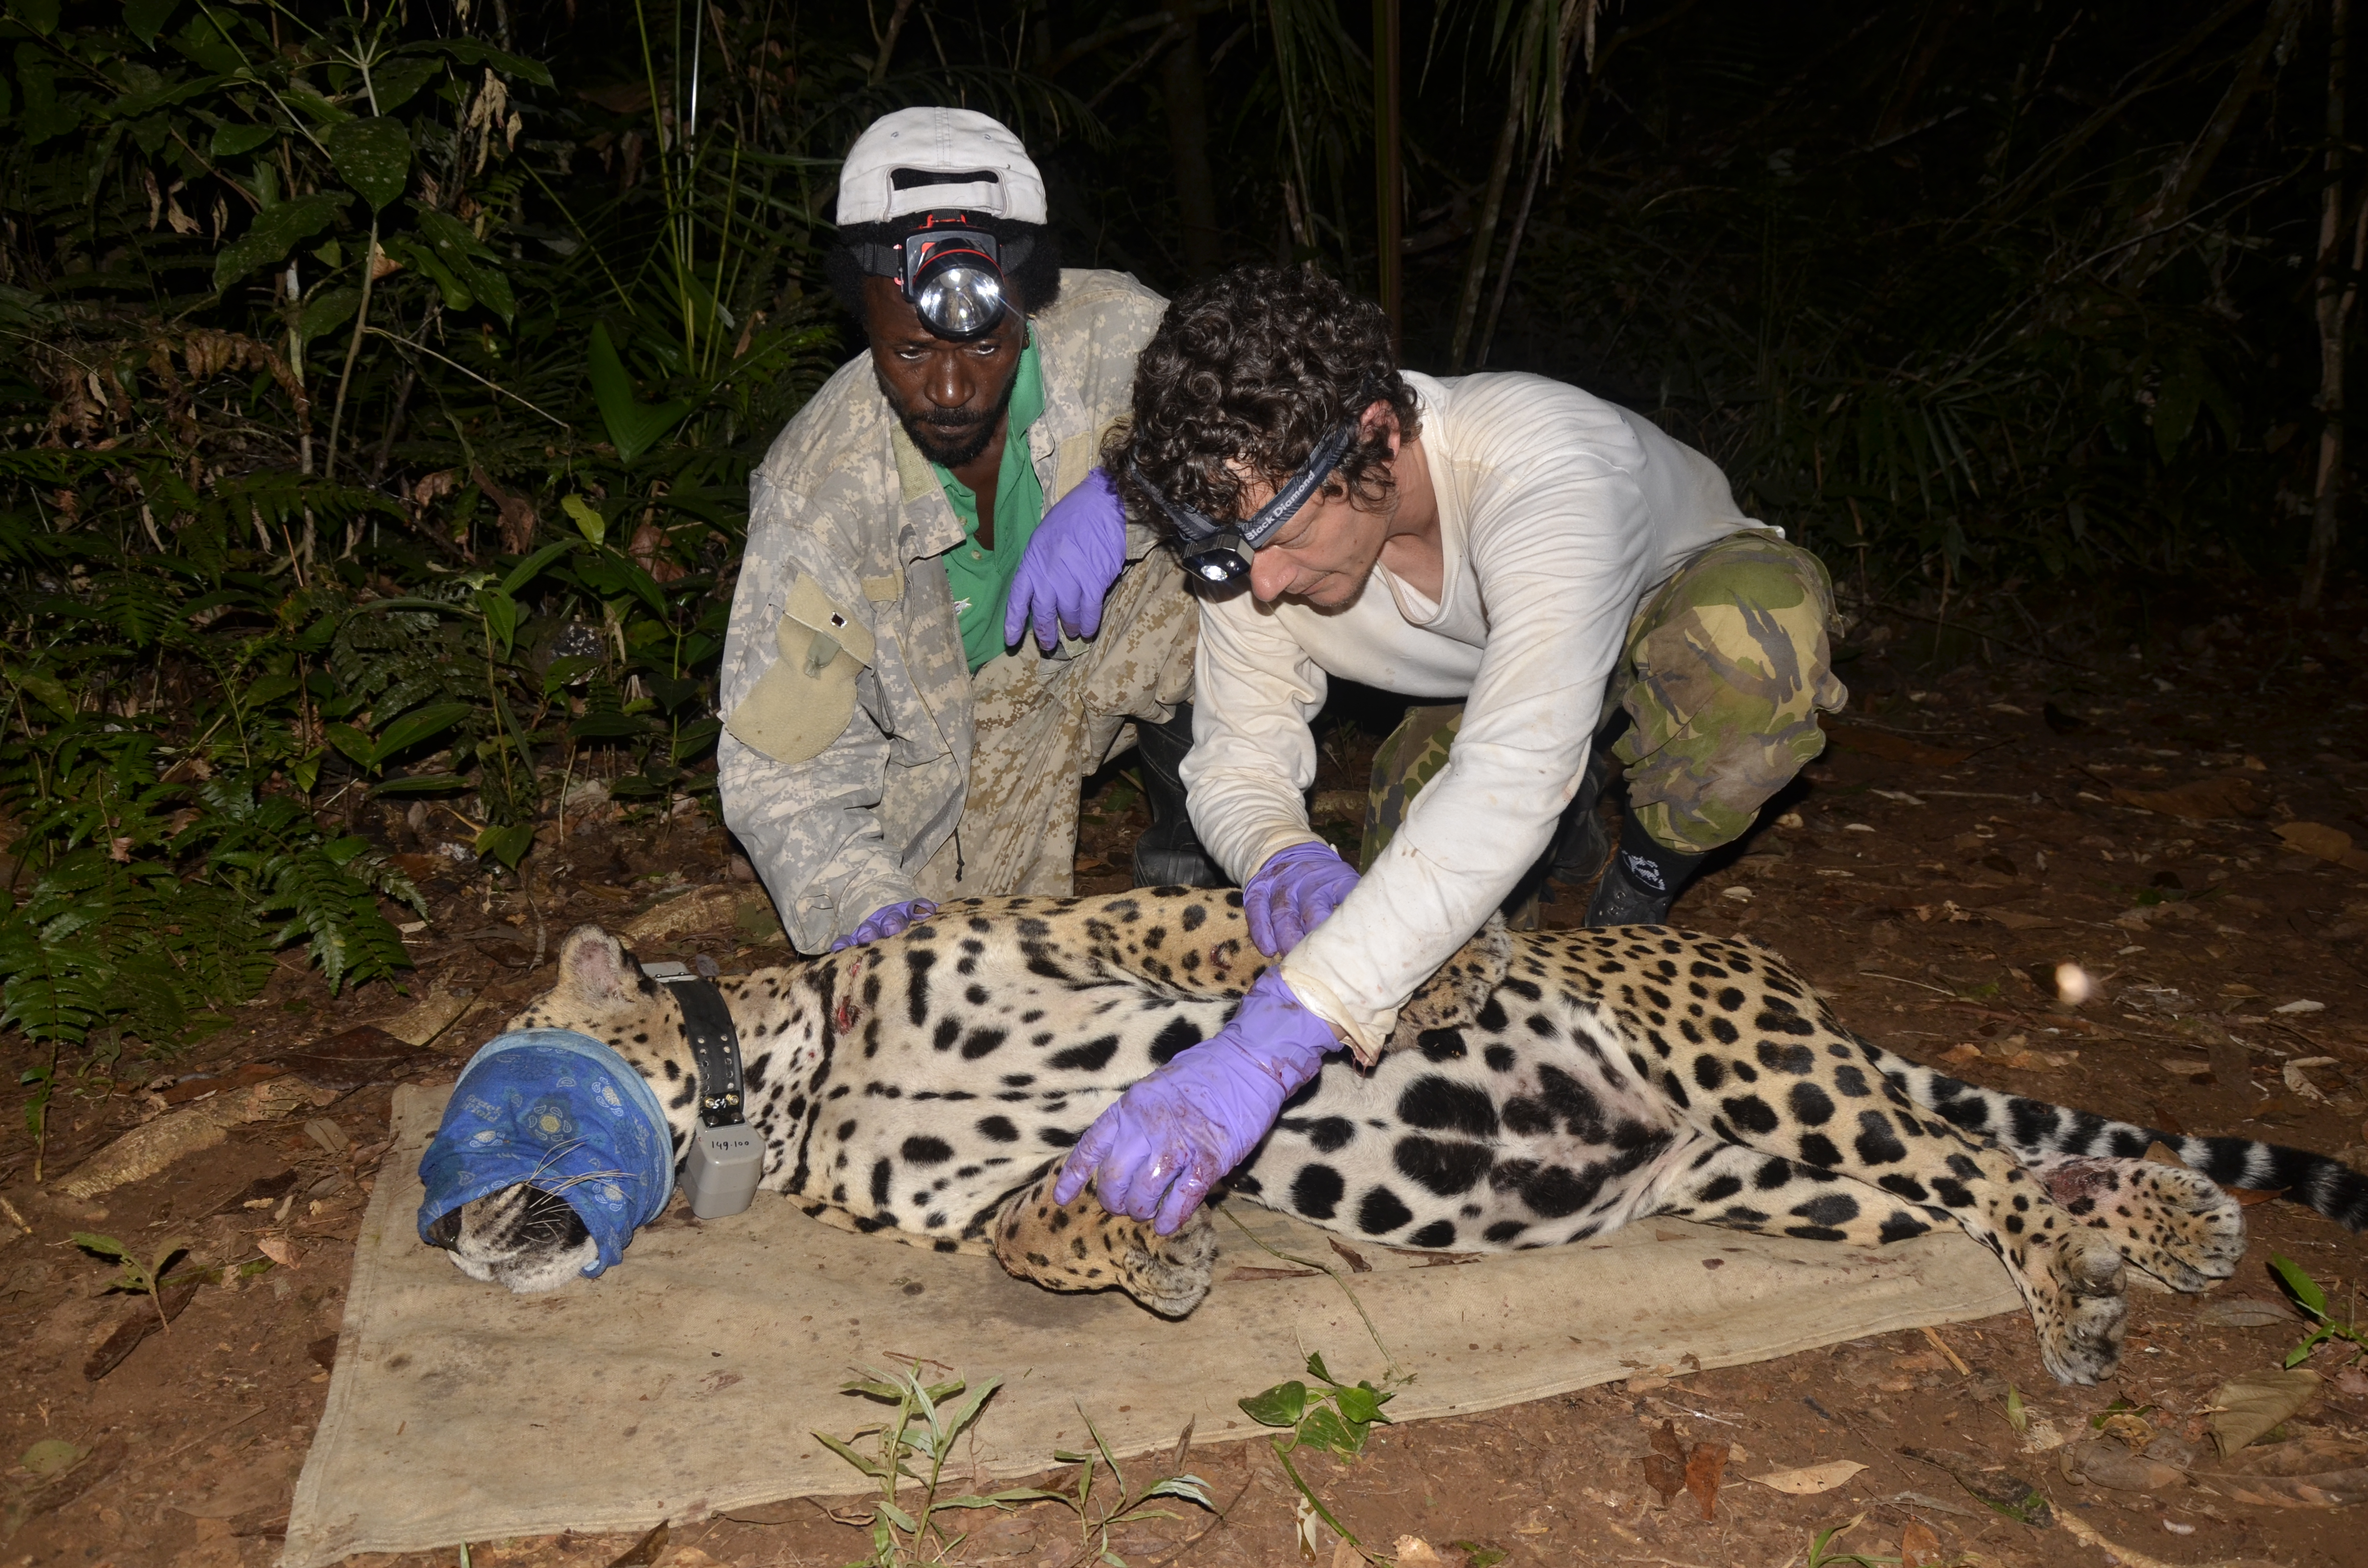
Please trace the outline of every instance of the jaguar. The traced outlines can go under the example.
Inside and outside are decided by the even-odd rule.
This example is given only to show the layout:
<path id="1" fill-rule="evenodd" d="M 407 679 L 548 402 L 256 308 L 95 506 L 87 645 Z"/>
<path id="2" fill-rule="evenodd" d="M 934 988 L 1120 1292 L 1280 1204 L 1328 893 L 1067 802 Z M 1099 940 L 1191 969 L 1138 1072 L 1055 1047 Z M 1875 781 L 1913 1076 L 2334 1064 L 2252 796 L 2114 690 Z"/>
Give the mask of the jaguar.
<path id="1" fill-rule="evenodd" d="M 2065 1383 L 2094 1383 L 2116 1366 L 2133 1275 L 2189 1293 L 2232 1275 L 2246 1245 L 2242 1208 L 2225 1188 L 2274 1189 L 2356 1231 L 2368 1223 L 2368 1182 L 2332 1158 L 2237 1138 L 2185 1136 L 1973 1085 L 1854 1036 L 1800 974 L 1756 941 L 1653 926 L 1512 934 L 1494 920 L 1407 1004 L 1376 1064 L 1336 1059 L 1292 1099 L 1227 1189 L 1349 1236 L 1406 1249 L 1486 1253 L 1577 1243 L 1647 1216 L 1678 1216 L 1742 1231 L 1875 1247 L 1954 1225 L 1998 1256 L 2027 1303 L 2047 1369 Z M 718 982 L 741 1040 L 748 1121 L 766 1145 L 764 1185 L 825 1223 L 951 1252 L 991 1254 L 1010 1273 L 1055 1290 L 1120 1290 L 1167 1318 L 1189 1313 L 1209 1290 L 1217 1242 L 1206 1209 L 1171 1236 L 1101 1209 L 1089 1191 L 1064 1206 L 1051 1197 L 1061 1161 L 1092 1119 L 1134 1080 L 1217 1031 L 1268 960 L 1250 943 L 1238 892 L 1167 888 L 1098 896 L 953 902 L 900 937 Z M 585 925 L 564 939 L 556 983 L 509 1027 L 572 1028 L 611 1045 L 659 1092 L 680 1157 L 695 1127 L 700 1078 L 677 1000 L 603 929 Z M 564 1285 L 594 1256 L 590 1236 L 560 1198 L 522 1184 L 450 1211 L 431 1235 L 470 1276 L 528 1292 Z"/>

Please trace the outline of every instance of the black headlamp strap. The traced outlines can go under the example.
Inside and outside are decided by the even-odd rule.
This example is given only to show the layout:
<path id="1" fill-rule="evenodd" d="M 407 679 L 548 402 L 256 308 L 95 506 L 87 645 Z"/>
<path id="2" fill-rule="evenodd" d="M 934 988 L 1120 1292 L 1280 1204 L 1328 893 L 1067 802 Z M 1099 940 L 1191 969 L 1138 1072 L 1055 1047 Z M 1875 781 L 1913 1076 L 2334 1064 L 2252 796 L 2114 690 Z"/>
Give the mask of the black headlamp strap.
<path id="1" fill-rule="evenodd" d="M 704 977 L 687 973 L 679 975 L 652 974 L 673 993 L 683 1012 L 686 1034 L 699 1071 L 701 1090 L 699 1106 L 700 1121 L 714 1128 L 744 1122 L 742 1063 L 736 1032 L 720 989 Z"/>
<path id="2" fill-rule="evenodd" d="M 905 271 L 904 240 L 894 244 L 860 244 L 850 246 L 860 271 L 869 275 L 902 278 Z M 935 232 L 939 238 L 955 232 L 974 233 L 993 248 L 986 253 L 998 270 L 1007 276 L 1025 264 L 1033 248 L 1033 237 L 1023 235 L 1002 241 L 980 232 L 943 230 Z M 932 231 L 918 228 L 907 239 L 930 235 Z"/>
<path id="3" fill-rule="evenodd" d="M 1197 509 L 1169 500 L 1131 460 L 1129 470 L 1143 490 L 1177 527 L 1188 544 L 1200 544 L 1230 533 L 1252 551 L 1260 547 L 1326 482 L 1360 436 L 1361 425 L 1353 417 L 1326 436 L 1281 489 L 1250 518 L 1236 524 L 1220 525 Z"/>

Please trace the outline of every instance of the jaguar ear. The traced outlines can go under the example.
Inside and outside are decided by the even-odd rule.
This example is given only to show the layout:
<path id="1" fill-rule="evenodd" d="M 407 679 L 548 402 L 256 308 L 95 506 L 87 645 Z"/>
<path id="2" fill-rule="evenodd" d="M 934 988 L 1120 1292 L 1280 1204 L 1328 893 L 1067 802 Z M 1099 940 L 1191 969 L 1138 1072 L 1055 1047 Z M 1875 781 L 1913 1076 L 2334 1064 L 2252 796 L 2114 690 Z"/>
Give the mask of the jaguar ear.
<path id="1" fill-rule="evenodd" d="M 582 1003 L 596 1006 L 622 1006 L 639 992 L 642 977 L 626 958 L 620 943 L 598 926 L 588 924 L 573 929 L 561 943 L 557 990 L 570 994 Z"/>

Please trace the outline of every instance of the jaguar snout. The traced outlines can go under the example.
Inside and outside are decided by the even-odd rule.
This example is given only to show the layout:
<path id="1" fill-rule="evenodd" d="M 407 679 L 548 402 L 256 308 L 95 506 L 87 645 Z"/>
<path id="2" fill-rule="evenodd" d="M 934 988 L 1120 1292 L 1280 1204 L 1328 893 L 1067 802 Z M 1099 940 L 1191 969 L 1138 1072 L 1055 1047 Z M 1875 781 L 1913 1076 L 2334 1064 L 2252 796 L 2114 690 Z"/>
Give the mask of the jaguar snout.
<path id="1" fill-rule="evenodd" d="M 461 1224 L 461 1210 L 456 1206 L 430 1222 L 426 1233 L 427 1241 L 433 1245 L 450 1251 L 456 1247 L 460 1238 Z"/>

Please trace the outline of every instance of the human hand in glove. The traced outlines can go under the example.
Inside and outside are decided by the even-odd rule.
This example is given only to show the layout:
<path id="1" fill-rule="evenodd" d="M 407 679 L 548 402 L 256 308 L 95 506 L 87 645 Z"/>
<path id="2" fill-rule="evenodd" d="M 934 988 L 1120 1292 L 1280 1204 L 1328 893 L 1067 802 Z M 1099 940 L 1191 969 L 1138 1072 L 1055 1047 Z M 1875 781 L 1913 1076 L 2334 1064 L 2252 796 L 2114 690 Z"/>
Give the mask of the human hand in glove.
<path id="1" fill-rule="evenodd" d="M 1338 1044 L 1330 1025 L 1299 1002 L 1277 970 L 1269 968 L 1255 981 L 1233 1019 L 1212 1039 L 1186 1050 L 1132 1086 L 1094 1121 L 1066 1160 L 1053 1193 L 1058 1203 L 1074 1201 L 1090 1178 L 1104 1209 L 1153 1223 L 1158 1234 L 1173 1234 L 1199 1207 L 1215 1183 L 1242 1161 L 1269 1130 L 1287 1097 L 1318 1074 L 1325 1055 Z"/>
<path id="2" fill-rule="evenodd" d="M 938 905 L 927 899 L 915 899 L 883 906 L 871 914 L 850 933 L 835 939 L 829 950 L 835 953 L 851 946 L 861 945 L 901 933 L 937 911 Z"/>
<path id="3" fill-rule="evenodd" d="M 1360 874 L 1327 844 L 1307 843 L 1290 846 L 1273 855 L 1252 875 L 1244 888 L 1244 910 L 1253 941 L 1261 951 L 1277 959 L 1289 951 L 1335 911 L 1360 881 Z"/>
<path id="4" fill-rule="evenodd" d="M 1049 654 L 1057 644 L 1064 629 L 1079 637 L 1091 637 L 1099 631 L 1104 598 L 1125 565 L 1125 517 L 1115 484 L 1099 466 L 1048 510 L 1029 540 L 1008 592 L 1005 629 L 1006 645 L 1016 645 L 1030 624 L 1041 648 Z"/>

